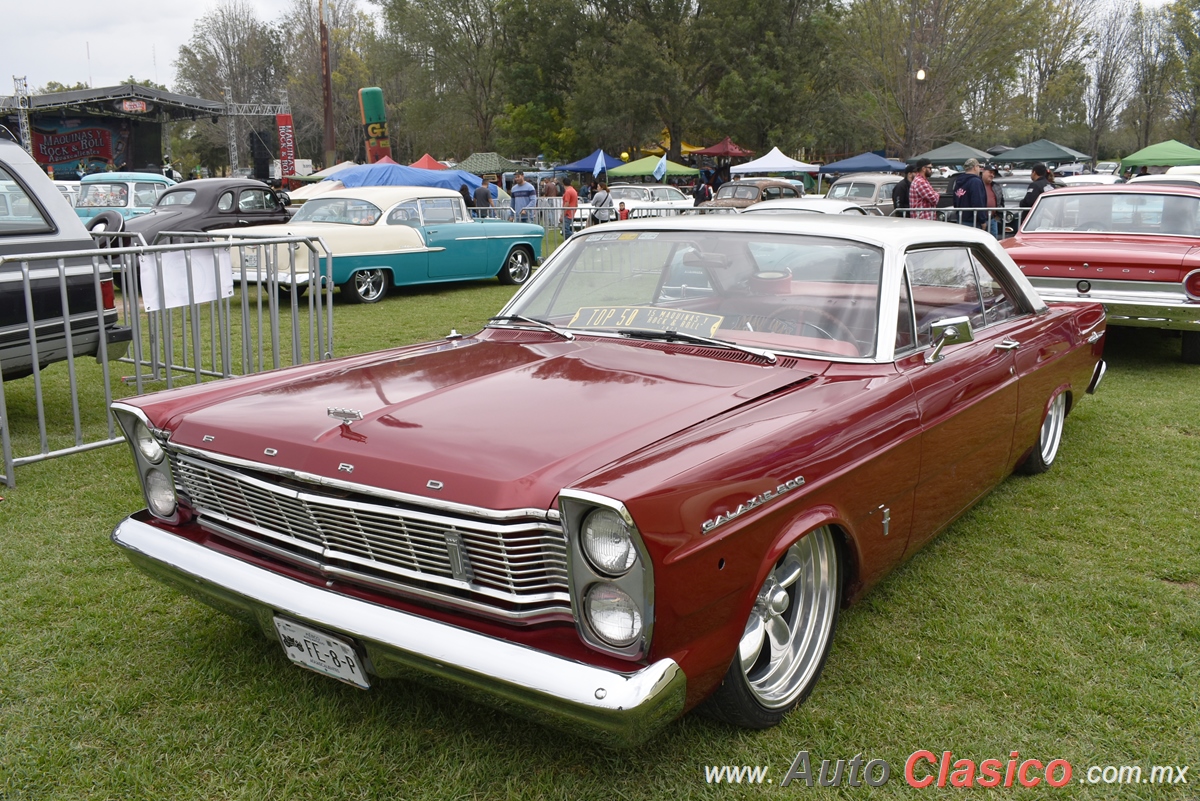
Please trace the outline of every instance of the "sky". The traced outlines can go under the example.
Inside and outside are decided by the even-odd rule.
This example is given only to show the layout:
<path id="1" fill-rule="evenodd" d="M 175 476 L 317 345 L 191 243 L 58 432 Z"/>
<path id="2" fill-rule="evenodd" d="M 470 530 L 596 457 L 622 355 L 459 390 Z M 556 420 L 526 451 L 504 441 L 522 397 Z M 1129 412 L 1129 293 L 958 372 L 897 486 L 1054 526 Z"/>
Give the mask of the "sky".
<path id="1" fill-rule="evenodd" d="M 31 93 L 52 81 L 68 85 L 82 82 L 96 88 L 118 85 L 131 75 L 138 80 L 151 79 L 174 90 L 175 74 L 173 65 L 180 47 L 190 40 L 195 21 L 217 4 L 211 0 L 109 0 L 100 3 L 95 0 L 4 0 L 3 26 L 0 30 L 0 97 L 13 94 L 13 77 L 26 77 Z M 276 19 L 290 4 L 290 0 L 250 0 L 262 20 Z"/>

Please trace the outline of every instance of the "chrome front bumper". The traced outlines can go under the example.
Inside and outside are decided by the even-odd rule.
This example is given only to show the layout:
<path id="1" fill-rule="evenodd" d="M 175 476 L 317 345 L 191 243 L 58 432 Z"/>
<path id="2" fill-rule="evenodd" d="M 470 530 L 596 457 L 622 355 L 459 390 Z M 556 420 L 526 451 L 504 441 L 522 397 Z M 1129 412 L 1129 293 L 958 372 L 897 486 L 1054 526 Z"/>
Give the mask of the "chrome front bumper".
<path id="1" fill-rule="evenodd" d="M 273 618 L 277 613 L 354 640 L 367 656 L 369 672 L 381 677 L 417 678 L 448 686 L 497 706 L 614 747 L 630 746 L 645 740 L 683 712 L 687 679 L 675 661 L 666 658 L 629 674 L 610 671 L 296 581 L 223 554 L 146 523 L 146 511 L 122 520 L 111 537 L 137 567 L 155 578 L 229 614 L 256 623 L 269 637 L 276 638 Z"/>
<path id="2" fill-rule="evenodd" d="M 1180 284 L 1132 281 L 1096 280 L 1089 278 L 1040 278 L 1030 275 L 1030 281 L 1044 300 L 1048 302 L 1101 303 L 1106 307 L 1108 325 L 1118 326 L 1200 331 L 1200 302 L 1189 299 Z M 1090 285 L 1089 292 L 1080 292 L 1078 286 L 1081 280 L 1087 280 Z"/>

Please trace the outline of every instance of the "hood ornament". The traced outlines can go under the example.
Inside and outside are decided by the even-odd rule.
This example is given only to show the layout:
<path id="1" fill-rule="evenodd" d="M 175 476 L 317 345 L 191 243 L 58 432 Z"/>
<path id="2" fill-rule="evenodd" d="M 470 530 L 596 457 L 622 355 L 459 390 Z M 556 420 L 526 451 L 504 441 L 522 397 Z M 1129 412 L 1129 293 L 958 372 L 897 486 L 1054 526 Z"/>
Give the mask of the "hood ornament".
<path id="1" fill-rule="evenodd" d="M 343 424 L 348 425 L 352 422 L 363 420 L 363 413 L 358 410 L 333 407 L 327 408 L 327 415 L 333 418 L 341 420 Z"/>

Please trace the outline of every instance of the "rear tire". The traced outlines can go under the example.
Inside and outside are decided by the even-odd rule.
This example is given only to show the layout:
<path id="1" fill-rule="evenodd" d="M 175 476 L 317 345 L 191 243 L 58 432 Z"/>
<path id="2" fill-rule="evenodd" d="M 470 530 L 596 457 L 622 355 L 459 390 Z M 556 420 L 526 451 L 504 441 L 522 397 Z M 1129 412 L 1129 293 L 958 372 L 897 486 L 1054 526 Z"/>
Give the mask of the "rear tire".
<path id="1" fill-rule="evenodd" d="M 533 257 L 531 252 L 523 247 L 516 247 L 509 254 L 498 275 L 500 283 L 508 285 L 520 285 L 525 283 L 531 275 L 533 267 Z"/>
<path id="2" fill-rule="evenodd" d="M 1029 475 L 1041 474 L 1049 470 L 1053 464 L 1061 443 L 1066 412 L 1066 392 L 1060 392 L 1052 401 L 1040 428 L 1038 440 L 1030 454 L 1019 468 L 1020 472 Z"/>
<path id="3" fill-rule="evenodd" d="M 808 697 L 818 681 L 833 640 L 842 595 L 843 571 L 837 541 L 828 526 L 813 530 L 793 544 L 776 563 L 761 588 L 726 676 L 714 694 L 705 703 L 704 712 L 735 726 L 758 729 L 774 726 Z"/>
<path id="4" fill-rule="evenodd" d="M 341 289 L 350 303 L 366 304 L 375 303 L 381 300 L 386 296 L 389 285 L 389 273 L 381 267 L 355 272 L 345 284 L 341 285 Z"/>
<path id="5" fill-rule="evenodd" d="M 1200 364 L 1200 331 L 1184 331 L 1182 334 L 1182 362 L 1189 364 Z"/>

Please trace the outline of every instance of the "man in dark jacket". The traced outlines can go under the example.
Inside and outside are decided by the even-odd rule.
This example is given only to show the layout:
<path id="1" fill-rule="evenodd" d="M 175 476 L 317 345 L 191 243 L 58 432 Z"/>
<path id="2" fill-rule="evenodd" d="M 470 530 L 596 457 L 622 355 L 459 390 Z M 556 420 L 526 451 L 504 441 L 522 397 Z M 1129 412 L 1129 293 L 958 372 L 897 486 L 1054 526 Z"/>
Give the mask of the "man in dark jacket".
<path id="1" fill-rule="evenodd" d="M 982 209 L 987 206 L 986 190 L 980 174 L 981 170 L 979 160 L 970 157 L 964 163 L 964 170 L 955 177 L 951 190 L 954 208 Z M 959 213 L 959 223 L 975 227 L 986 227 L 987 214 L 971 211 Z"/>
<path id="2" fill-rule="evenodd" d="M 1019 204 L 1021 208 L 1030 208 L 1039 196 L 1050 188 L 1048 176 L 1048 167 L 1043 163 L 1038 163 L 1033 166 L 1031 170 L 1031 175 L 1033 180 L 1025 196 Z"/>
<path id="3" fill-rule="evenodd" d="M 892 198 L 894 209 L 904 209 L 909 208 L 909 191 L 911 184 L 911 178 L 915 169 L 912 163 L 905 165 L 903 180 L 894 187 L 892 193 Z"/>

